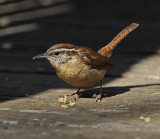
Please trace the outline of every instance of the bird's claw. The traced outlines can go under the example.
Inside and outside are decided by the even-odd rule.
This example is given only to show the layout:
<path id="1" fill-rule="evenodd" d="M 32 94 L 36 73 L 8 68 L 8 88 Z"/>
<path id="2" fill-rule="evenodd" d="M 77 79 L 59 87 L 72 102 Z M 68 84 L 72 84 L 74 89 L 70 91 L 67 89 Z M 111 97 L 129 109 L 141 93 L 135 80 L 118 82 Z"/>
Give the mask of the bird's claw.
<path id="1" fill-rule="evenodd" d="M 93 98 L 95 98 L 95 102 L 97 102 L 99 99 L 101 102 L 102 98 L 102 95 L 100 94 L 96 95 L 95 93 L 92 97 Z"/>
<path id="2" fill-rule="evenodd" d="M 74 98 L 75 101 L 79 101 L 79 95 L 75 93 Z"/>

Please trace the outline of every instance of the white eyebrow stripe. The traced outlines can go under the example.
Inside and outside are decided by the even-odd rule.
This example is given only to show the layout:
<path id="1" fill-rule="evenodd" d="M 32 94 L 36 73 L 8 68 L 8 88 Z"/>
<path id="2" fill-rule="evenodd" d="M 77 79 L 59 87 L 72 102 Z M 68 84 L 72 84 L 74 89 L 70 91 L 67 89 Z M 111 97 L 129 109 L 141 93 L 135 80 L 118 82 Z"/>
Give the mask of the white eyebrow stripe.
<path id="1" fill-rule="evenodd" d="M 55 49 L 51 51 L 50 52 L 50 53 L 56 51 L 60 51 L 58 52 L 65 51 L 76 51 L 76 52 L 80 50 L 72 49 L 65 48 L 61 48 L 59 49 Z"/>

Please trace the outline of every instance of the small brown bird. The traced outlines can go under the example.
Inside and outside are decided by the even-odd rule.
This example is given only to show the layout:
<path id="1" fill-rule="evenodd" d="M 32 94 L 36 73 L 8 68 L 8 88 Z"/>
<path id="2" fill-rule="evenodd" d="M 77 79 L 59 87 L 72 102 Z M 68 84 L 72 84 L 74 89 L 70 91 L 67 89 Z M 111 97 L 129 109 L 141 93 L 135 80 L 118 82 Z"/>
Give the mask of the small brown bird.
<path id="1" fill-rule="evenodd" d="M 127 36 L 133 30 L 138 27 L 138 24 L 134 23 L 132 23 L 124 29 L 108 44 L 102 48 L 97 52 L 89 48 L 85 47 L 80 47 L 70 44 L 58 44 L 54 45 L 47 50 L 46 53 L 37 55 L 33 59 L 41 58 L 45 58 L 49 60 L 51 64 L 55 69 L 58 76 L 63 80 L 69 84 L 75 87 L 79 87 L 74 97 L 75 101 L 78 101 L 80 93 L 79 92 L 81 88 L 87 88 L 95 85 L 96 83 L 101 82 L 100 87 L 100 92 L 98 95 L 94 95 L 92 96 L 96 98 L 96 102 L 102 99 L 102 82 L 105 75 L 107 71 L 107 69 L 113 66 L 109 59 L 113 50 L 121 40 Z"/>

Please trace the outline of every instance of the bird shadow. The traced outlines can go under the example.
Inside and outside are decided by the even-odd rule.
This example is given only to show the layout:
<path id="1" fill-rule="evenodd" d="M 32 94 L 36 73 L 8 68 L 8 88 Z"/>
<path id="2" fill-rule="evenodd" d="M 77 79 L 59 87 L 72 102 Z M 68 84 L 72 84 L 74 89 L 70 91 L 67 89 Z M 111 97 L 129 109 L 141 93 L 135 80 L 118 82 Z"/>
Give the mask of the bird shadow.
<path id="1" fill-rule="evenodd" d="M 110 97 L 125 93 L 129 91 L 130 91 L 131 88 L 136 88 L 140 87 L 153 86 L 160 85 L 160 84 L 143 84 L 145 85 L 141 85 L 125 86 L 109 87 L 107 87 L 103 88 L 102 92 L 102 96 L 103 98 L 108 97 Z M 96 94 L 97 96 L 99 93 L 100 89 L 98 88 L 94 88 L 92 89 L 88 89 L 80 92 L 80 97 L 83 98 L 92 98 L 92 96 Z M 76 93 L 71 94 L 73 95 Z"/>

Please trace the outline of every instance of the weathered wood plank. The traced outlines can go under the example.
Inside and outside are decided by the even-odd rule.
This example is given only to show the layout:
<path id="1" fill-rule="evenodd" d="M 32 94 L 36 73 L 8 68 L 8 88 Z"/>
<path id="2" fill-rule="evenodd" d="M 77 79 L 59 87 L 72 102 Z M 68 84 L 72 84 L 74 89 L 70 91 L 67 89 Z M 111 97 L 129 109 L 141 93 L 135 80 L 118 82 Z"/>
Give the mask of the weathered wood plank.
<path id="1" fill-rule="evenodd" d="M 25 137 L 32 138 L 32 136 L 37 137 L 45 137 L 52 138 L 53 133 L 58 138 L 66 137 L 65 138 L 77 137 L 79 133 L 79 137 L 92 138 L 97 135 L 101 138 L 105 138 L 107 130 L 108 136 L 112 136 L 112 132 L 117 136 L 120 134 L 124 136 L 139 136 L 143 137 L 150 136 L 159 137 L 160 130 L 159 125 L 159 109 L 160 105 L 158 96 L 160 95 L 157 91 L 160 87 L 156 82 L 154 83 L 150 80 L 143 82 L 145 78 L 139 78 L 138 81 L 133 80 L 133 78 L 116 78 L 107 84 L 108 88 L 104 84 L 104 94 L 108 94 L 108 97 L 104 97 L 101 103 L 93 103 L 93 99 L 82 96 L 79 102 L 77 102 L 75 107 L 71 107 L 67 109 L 63 109 L 60 104 L 58 104 L 57 98 L 66 94 L 69 95 L 76 90 L 68 89 L 62 89 L 63 84 L 60 82 L 61 89 L 53 88 L 47 89 L 48 85 L 46 86 L 44 82 L 41 84 L 41 79 L 45 80 L 47 77 L 50 81 L 52 79 L 46 75 L 44 76 L 40 75 L 36 76 L 36 83 L 33 75 L 20 75 L 10 74 L 8 81 L 8 88 L 12 83 L 16 88 L 21 86 L 24 90 L 18 90 L 25 93 L 25 88 L 31 88 L 28 90 L 31 94 L 33 91 L 32 85 L 37 84 L 36 95 L 28 97 L 22 98 L 16 98 L 16 100 L 10 100 L 10 101 L 1 103 L 0 108 L 0 114 L 1 126 L 0 133 L 4 137 L 8 137 L 13 132 L 15 137 L 19 137 L 23 138 Z M 140 116 L 151 117 L 151 122 L 148 123 L 140 120 Z M 87 91 L 83 91 L 84 94 L 88 92 L 88 94 L 98 92 L 98 90 L 92 90 Z M 25 85 L 23 80 L 27 81 L 32 79 L 32 83 L 30 82 L 26 82 Z M 70 101 L 74 98 L 69 97 Z M 72 129 L 72 135 L 69 133 Z M 56 87 L 58 87 L 58 83 L 56 83 Z M 13 86 L 9 89 L 12 90 Z M 24 83 L 24 86 L 20 85 Z M 42 90 L 37 88 L 43 88 Z M 18 80 L 18 82 L 14 81 Z"/>
<path id="2" fill-rule="evenodd" d="M 106 138 L 106 134 L 108 138 L 151 138 L 158 139 L 160 135 L 160 102 L 159 104 L 160 88 L 160 64 L 159 45 L 160 41 L 159 12 L 159 2 L 141 1 L 143 2 L 133 0 L 129 1 L 125 0 L 121 1 L 107 1 L 107 4 L 95 1 L 86 0 L 84 1 L 73 1 L 76 7 L 74 12 L 67 15 L 58 17 L 54 16 L 33 19 L 29 18 L 20 22 L 15 22 L 2 27 L 4 32 L 9 29 L 13 34 L 4 36 L 2 31 L 0 41 L 0 128 L 0 134 L 1 138 L 31 139 L 40 138 L 87 138 Z M 79 102 L 76 102 L 76 106 L 63 109 L 56 99 L 64 95 L 70 95 L 77 90 L 65 83 L 55 75 L 55 72 L 47 61 L 43 60 L 32 61 L 32 57 L 43 52 L 55 43 L 71 43 L 77 45 L 90 47 L 96 50 L 108 43 L 120 31 L 132 21 L 140 23 L 139 28 L 132 33 L 123 41 L 118 46 L 112 55 L 111 60 L 116 67 L 108 71 L 107 76 L 104 80 L 103 89 L 104 97 L 100 103 L 94 103 L 91 97 L 95 93 L 99 93 L 99 89 L 94 89 L 82 90 L 82 95 Z M 26 32 L 19 33 L 13 30 L 23 26 L 30 24 L 38 25 L 34 30 L 31 29 Z M 149 117 L 151 121 L 147 122 L 140 120 L 140 116 Z M 13 12 L 12 15 L 8 14 L 7 17 L 16 17 Z M 68 96 L 69 100 L 73 101 L 73 96 Z M 5 20 L 1 20 L 1 26 L 6 24 L 2 24 Z M 8 3 L 19 1 L 13 0 Z M 32 14 L 34 12 L 27 12 Z"/>

